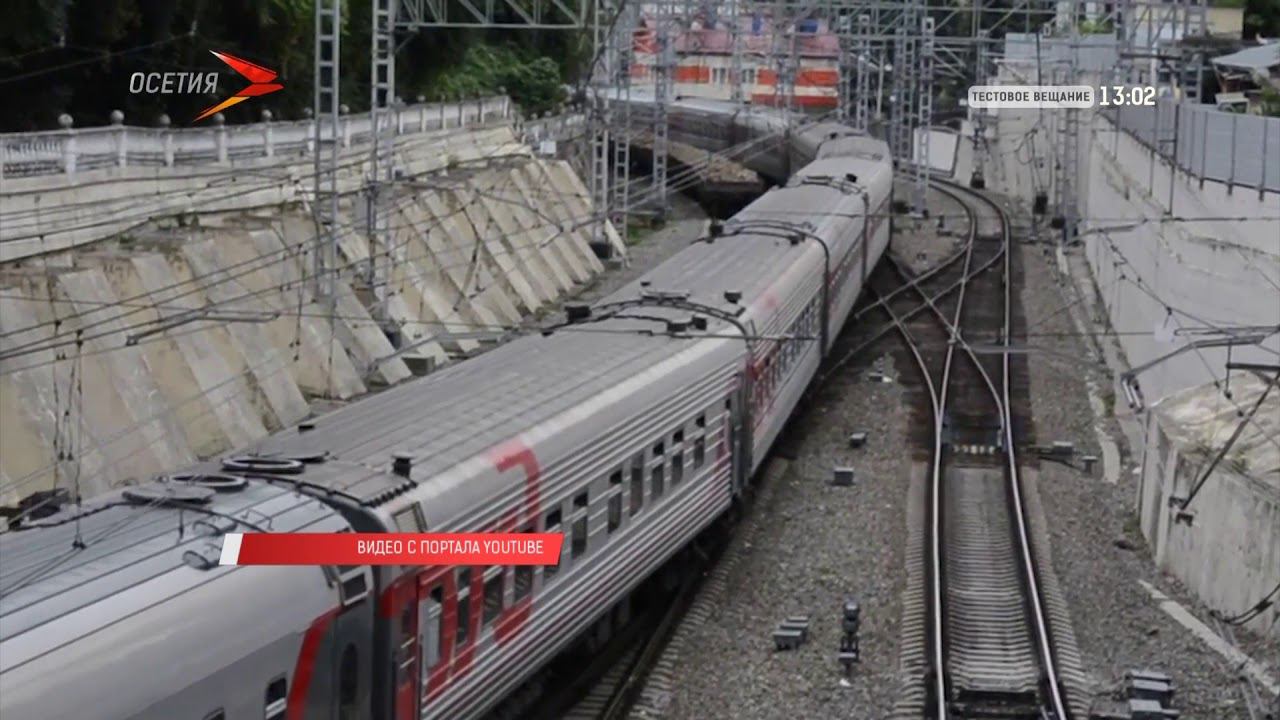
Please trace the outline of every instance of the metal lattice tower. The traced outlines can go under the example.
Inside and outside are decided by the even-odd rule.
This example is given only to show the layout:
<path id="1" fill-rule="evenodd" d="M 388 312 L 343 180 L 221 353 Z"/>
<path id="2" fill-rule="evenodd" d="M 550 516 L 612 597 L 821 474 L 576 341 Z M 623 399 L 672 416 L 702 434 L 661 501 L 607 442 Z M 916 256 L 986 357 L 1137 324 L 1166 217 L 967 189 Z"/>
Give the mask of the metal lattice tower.
<path id="1" fill-rule="evenodd" d="M 918 133 L 918 143 L 914 152 L 914 180 L 912 197 L 913 213 L 919 216 L 926 215 L 930 173 L 930 128 L 932 120 L 934 33 L 934 19 L 926 15 L 921 20 L 921 29 L 918 71 L 915 76 L 918 82 L 916 127 L 914 135 Z"/>
<path id="2" fill-rule="evenodd" d="M 372 143 L 370 158 L 370 173 L 367 188 L 368 212 L 369 264 L 367 278 L 375 299 L 373 314 L 376 319 L 385 319 L 387 294 L 390 277 L 392 239 L 389 224 L 389 209 L 395 176 L 394 167 L 395 126 L 392 112 L 395 101 L 395 19 L 398 0 L 372 0 L 371 80 L 370 110 Z"/>
<path id="3" fill-rule="evenodd" d="M 337 267 L 338 208 L 337 175 L 339 148 L 339 77 L 341 14 L 341 0 L 316 0 L 314 8 L 315 29 L 313 102 L 314 132 L 314 178 L 312 212 L 316 230 L 316 246 L 314 258 L 314 292 L 316 297 L 328 299 L 332 307 Z"/>
<path id="4" fill-rule="evenodd" d="M 616 57 L 612 50 L 611 37 L 605 18 L 612 17 L 613 5 L 607 0 L 594 3 L 592 27 L 593 56 L 599 59 L 589 83 L 588 131 L 591 147 L 589 189 L 595 214 L 593 225 L 593 240 L 598 243 L 604 242 L 611 198 L 610 189 L 611 166 L 610 139 L 612 108 L 608 96 L 609 84 L 614 81 L 613 73 Z"/>
<path id="5" fill-rule="evenodd" d="M 869 128 L 871 58 L 870 27 L 871 19 L 867 14 L 858 15 L 854 64 L 856 68 L 856 83 L 853 100 L 852 126 L 856 129 L 866 132 Z"/>
<path id="6" fill-rule="evenodd" d="M 905 28 L 900 26 L 895 29 L 893 43 L 893 60 L 892 87 L 890 95 L 890 111 L 888 137 L 891 151 L 894 157 L 904 161 L 909 161 L 911 156 L 911 112 L 912 106 L 910 89 L 912 84 L 911 69 L 912 64 L 910 42 Z"/>
<path id="7" fill-rule="evenodd" d="M 1187 38 L 1199 38 L 1207 35 L 1207 9 L 1205 0 L 1121 0 L 1115 8 L 1122 60 L 1118 69 L 1116 81 L 1174 89 L 1193 102 L 1199 102 L 1201 90 L 1200 78 L 1204 63 L 1203 49 L 1178 42 Z"/>
<path id="8" fill-rule="evenodd" d="M 743 66 L 740 18 L 740 12 L 742 0 L 729 0 L 730 4 L 731 61 L 729 81 L 730 85 L 730 99 L 736 103 L 744 103 L 746 99 L 743 92 Z"/>
<path id="9" fill-rule="evenodd" d="M 989 149 L 987 142 L 987 130 L 988 110 L 980 108 L 972 108 L 973 136 L 973 177 L 970 184 L 976 187 L 985 187 L 985 166 Z M 980 30 L 978 36 L 975 71 L 973 84 L 984 85 L 989 81 L 987 31 Z"/>
<path id="10" fill-rule="evenodd" d="M 840 19 L 841 26 L 838 38 L 839 45 L 836 118 L 842 122 L 846 121 L 851 117 L 855 94 L 855 75 L 858 71 L 858 62 L 856 46 L 845 26 L 850 18 L 843 15 Z"/>
<path id="11" fill-rule="evenodd" d="M 652 154 L 652 171 L 653 202 L 660 217 L 664 217 L 667 209 L 667 191 L 669 140 L 669 121 L 668 114 L 672 91 L 672 69 L 674 54 L 674 45 L 670 33 L 672 21 L 668 0 L 663 0 L 657 4 L 656 23 L 656 54 L 654 70 L 654 116 Z"/>
<path id="12" fill-rule="evenodd" d="M 1078 159 L 1079 147 L 1079 109 L 1066 108 L 1059 110 L 1057 148 L 1061 154 L 1055 166 L 1056 173 L 1054 185 L 1057 216 L 1063 227 L 1062 242 L 1069 243 L 1074 239 L 1077 221 L 1077 190 L 1079 167 Z M 1074 85 L 1077 77 L 1074 57 L 1071 66 L 1058 69 L 1056 83 L 1062 85 Z"/>
<path id="13" fill-rule="evenodd" d="M 614 59 L 613 76 L 613 91 L 621 104 L 611 115 L 610 135 L 612 139 L 613 155 L 609 210 L 610 217 L 615 227 L 625 242 L 628 236 L 628 220 L 630 212 L 630 185 L 629 181 L 631 126 L 631 73 L 634 51 L 633 35 L 638 9 L 637 4 L 625 1 L 615 24 L 610 39 Z"/>

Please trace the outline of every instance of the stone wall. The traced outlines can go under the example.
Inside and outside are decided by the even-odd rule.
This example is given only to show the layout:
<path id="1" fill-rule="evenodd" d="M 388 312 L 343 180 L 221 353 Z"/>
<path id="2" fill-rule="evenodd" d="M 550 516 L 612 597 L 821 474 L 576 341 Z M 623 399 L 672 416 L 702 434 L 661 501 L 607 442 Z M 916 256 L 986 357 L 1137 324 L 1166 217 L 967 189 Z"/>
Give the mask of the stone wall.
<path id="1" fill-rule="evenodd" d="M 471 355 L 505 336 L 521 321 L 589 285 L 604 266 L 589 244 L 595 228 L 587 190 L 563 161 L 537 158 L 505 126 L 413 136 L 396 145 L 401 178 L 389 201 L 389 243 L 369 242 L 362 176 L 367 150 L 344 155 L 334 293 L 331 300 L 316 293 L 316 227 L 304 187 L 306 166 L 287 162 L 238 175 L 170 170 L 131 177 L 129 168 L 77 173 L 78 185 L 62 176 L 8 182 L 0 207 L 26 231 L 4 222 L 6 261 L 0 265 L 0 495 L 0 506 L 51 487 L 77 489 L 85 496 L 233 450 L 309 416 L 314 401 L 343 402 Z M 606 238 L 616 258 L 626 250 L 610 227 Z"/>

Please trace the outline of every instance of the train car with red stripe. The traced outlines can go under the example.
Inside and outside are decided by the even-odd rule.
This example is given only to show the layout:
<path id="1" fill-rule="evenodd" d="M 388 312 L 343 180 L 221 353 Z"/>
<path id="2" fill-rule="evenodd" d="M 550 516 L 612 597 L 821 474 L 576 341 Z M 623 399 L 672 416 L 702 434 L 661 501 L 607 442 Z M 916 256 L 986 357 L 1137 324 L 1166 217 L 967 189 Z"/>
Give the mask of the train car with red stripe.
<path id="1" fill-rule="evenodd" d="M 191 718 L 476 719 L 507 705 L 550 660 L 618 620 L 636 588 L 726 513 L 749 482 L 813 377 L 887 243 L 892 164 L 885 144 L 835 124 L 807 125 L 792 132 L 770 115 L 741 116 L 722 102 L 720 124 L 764 146 L 760 168 L 800 168 L 703 239 L 598 303 L 568 306 L 565 318 L 461 363 L 280 432 L 240 456 L 192 472 L 229 474 L 245 486 L 210 496 L 198 530 L 186 504 L 167 502 L 87 514 L 73 506 L 33 527 L 0 537 L 0 552 L 30 556 L 29 568 L 6 574 L 0 587 L 0 716 L 12 708 L 40 710 L 40 697 L 86 694 L 56 708 L 93 707 L 101 712 L 15 713 L 14 717 Z M 200 563 L 230 529 L 293 533 L 320 526 L 361 532 L 557 532 L 566 536 L 558 566 L 470 567 L 221 568 Z M 271 503 L 294 503 L 314 515 L 279 515 L 249 501 L 260 496 Z M 704 102 L 676 110 L 675 120 L 705 118 L 717 107 Z M 146 534 L 117 545 L 111 532 L 145 522 Z M 92 697 L 112 689 L 141 699 L 95 704 Z M 40 553 L 74 560 L 39 570 Z M 78 663 L 67 685 L 55 667 Z M 122 596 L 130 598 L 128 623 L 119 621 Z"/>
<path id="2" fill-rule="evenodd" d="M 369 567 L 218 567 L 224 532 L 345 532 L 351 525 L 332 507 L 281 478 L 270 482 L 238 476 L 181 475 L 108 493 L 0 535 L 0 717 L 42 719 L 232 720 L 237 719 L 369 718 L 373 691 L 374 633 L 373 576 Z"/>

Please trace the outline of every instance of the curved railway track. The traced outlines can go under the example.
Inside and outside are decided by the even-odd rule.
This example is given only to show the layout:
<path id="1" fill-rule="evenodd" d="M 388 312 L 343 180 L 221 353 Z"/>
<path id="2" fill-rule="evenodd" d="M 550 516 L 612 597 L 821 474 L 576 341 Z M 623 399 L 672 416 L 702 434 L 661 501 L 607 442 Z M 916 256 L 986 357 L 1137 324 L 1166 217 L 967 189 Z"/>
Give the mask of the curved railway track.
<path id="1" fill-rule="evenodd" d="M 1016 450 L 1019 406 L 1026 403 L 1010 369 L 1010 353 L 1002 351 L 1013 326 L 1010 224 L 1002 208 L 984 196 L 952 183 L 937 182 L 937 190 L 962 204 L 969 222 L 968 239 L 958 251 L 917 275 L 889 254 L 871 282 L 865 302 L 851 314 L 850 322 L 864 321 L 877 310 L 889 318 L 823 365 L 814 387 L 887 335 L 898 332 L 923 380 L 929 420 L 912 437 L 929 469 L 925 510 L 920 514 L 922 547 L 909 549 L 909 562 L 919 563 L 925 572 L 918 573 L 925 596 L 920 627 L 913 631 L 904 620 L 904 638 L 917 638 L 924 647 L 923 688 L 898 706 L 897 716 L 940 720 L 966 718 L 1085 718 L 1079 692 L 1084 682 L 1064 604 L 1045 600 L 1044 583 L 1056 594 L 1056 580 L 1041 581 L 1048 561 L 1047 535 L 1031 521 Z M 654 652 L 682 613 L 678 609 L 657 623 L 663 630 L 636 641 L 563 718 L 604 720 L 626 716 L 636 691 L 657 658 Z M 1069 683 L 1062 682 L 1059 656 L 1067 656 Z"/>
<path id="2" fill-rule="evenodd" d="M 1013 322 L 1009 222 L 1000 207 L 983 196 L 944 182 L 938 190 L 963 204 L 970 221 L 969 238 L 960 252 L 929 273 L 915 276 L 893 258 L 887 259 L 903 283 L 890 291 L 872 286 L 876 301 L 905 342 L 923 380 L 929 420 L 913 438 L 928 467 L 923 540 L 924 629 L 926 686 L 902 711 L 915 716 L 937 718 L 1016 717 L 1061 719 L 1076 717 L 1061 682 L 1052 623 L 1044 602 L 1039 554 L 1032 540 L 1014 436 L 1014 406 L 1022 401 L 1014 391 L 1007 347 Z M 898 309 L 912 293 L 923 303 L 905 310 Z M 945 285 L 941 291 L 927 289 L 925 281 Z"/>

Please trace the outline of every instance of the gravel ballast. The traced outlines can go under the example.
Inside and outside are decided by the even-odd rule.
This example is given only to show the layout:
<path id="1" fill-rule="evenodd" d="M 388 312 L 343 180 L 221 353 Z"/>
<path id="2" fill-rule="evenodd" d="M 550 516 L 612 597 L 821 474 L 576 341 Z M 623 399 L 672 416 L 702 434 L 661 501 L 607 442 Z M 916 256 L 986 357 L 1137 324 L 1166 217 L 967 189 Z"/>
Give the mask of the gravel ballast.
<path id="1" fill-rule="evenodd" d="M 1101 694 L 1115 688 L 1129 669 L 1154 669 L 1170 674 L 1177 688 L 1174 705 L 1184 719 L 1231 720 L 1248 718 L 1238 676 L 1227 661 L 1160 609 L 1138 580 L 1149 582 L 1206 622 L 1210 616 L 1176 581 L 1157 570 L 1137 526 L 1132 506 L 1137 481 L 1128 462 L 1115 485 L 1095 472 L 1093 478 L 1074 468 L 1043 461 L 1039 475 L 1039 489 L 1051 533 L 1054 564 L 1069 603 L 1077 639 L 1088 670 Z M 1037 445 L 1059 440 L 1073 440 L 1080 453 L 1098 455 L 1095 422 L 1122 444 L 1123 454 L 1131 455 L 1112 419 L 1095 417 L 1089 401 L 1088 378 L 1092 375 L 1094 387 L 1111 387 L 1110 373 L 1094 361 L 1086 340 L 1078 336 L 1071 314 L 1059 310 L 1077 297 L 1059 273 L 1047 245 L 1021 245 L 1019 249 L 1024 274 L 1020 294 L 1029 334 L 1027 344 L 1045 350 L 1030 356 L 1029 367 Z"/>
<path id="2" fill-rule="evenodd" d="M 831 380 L 816 397 L 813 406 L 793 419 L 792 440 L 780 442 L 795 459 L 764 502 L 750 510 L 763 516 L 728 579 L 728 589 L 719 614 L 695 628 L 672 674 L 679 680 L 666 715 L 670 718 L 884 718 L 897 695 L 896 665 L 909 454 L 902 452 L 908 412 L 900 384 L 869 381 L 864 370 L 850 368 Z M 845 598 L 856 598 L 862 607 L 861 656 L 848 687 L 842 687 L 843 670 L 835 659 L 841 638 L 840 611 Z M 809 640 L 796 651 L 776 651 L 771 632 L 790 615 L 811 614 Z M 851 488 L 830 485 L 835 465 L 853 466 L 857 480 Z M 849 432 L 867 431 L 867 445 L 858 449 L 849 448 Z M 898 375 L 886 353 L 876 364 L 890 376 Z"/>

